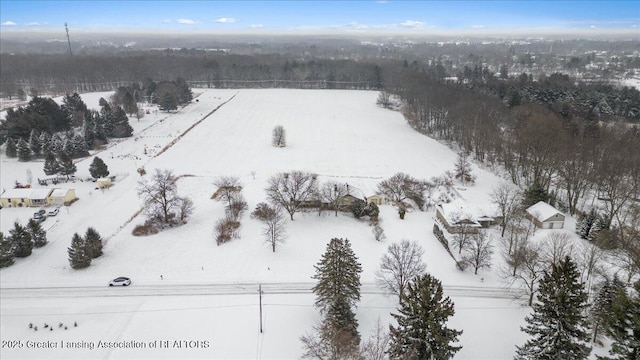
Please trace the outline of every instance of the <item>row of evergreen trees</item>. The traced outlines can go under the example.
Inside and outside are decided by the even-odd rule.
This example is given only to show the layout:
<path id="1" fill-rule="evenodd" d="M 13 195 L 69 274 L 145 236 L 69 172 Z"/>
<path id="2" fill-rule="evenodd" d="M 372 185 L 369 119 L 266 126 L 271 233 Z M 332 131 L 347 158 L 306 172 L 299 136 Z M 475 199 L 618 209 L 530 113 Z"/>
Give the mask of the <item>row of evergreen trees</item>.
<path id="1" fill-rule="evenodd" d="M 360 275 L 362 268 L 347 239 L 333 238 L 319 262 L 315 267 L 317 273 L 312 277 L 318 281 L 313 290 L 316 295 L 316 305 L 325 316 L 320 325 L 315 328 L 317 334 L 301 337 L 306 351 L 303 358 L 352 359 L 359 359 L 365 351 L 371 353 L 371 349 L 361 349 L 358 323 L 352 308 L 356 306 L 360 299 Z M 389 342 L 375 351 L 384 353 L 393 359 L 449 359 L 462 347 L 455 344 L 462 331 L 448 328 L 445 323 L 454 313 L 454 304 L 448 297 L 444 297 L 441 282 L 428 274 L 414 278 L 400 298 L 399 314 L 391 314 L 397 321 L 398 326 L 390 326 Z M 376 341 L 378 347 L 386 341 Z"/>
<path id="2" fill-rule="evenodd" d="M 73 269 L 81 269 L 90 266 L 92 259 L 96 258 L 102 255 L 102 239 L 98 232 L 90 226 L 86 231 L 84 238 L 77 233 L 72 236 L 71 244 L 68 249 L 69 263 Z"/>
<path id="3" fill-rule="evenodd" d="M 26 227 L 16 221 L 13 228 L 9 232 L 10 235 L 5 239 L 4 234 L 0 231 L 0 268 L 10 266 L 15 262 L 15 258 L 22 258 L 30 256 L 34 247 L 38 248 L 47 245 L 47 236 L 46 232 L 38 221 L 30 219 Z"/>
<path id="4" fill-rule="evenodd" d="M 580 274 L 573 260 L 568 256 L 552 264 L 545 272 L 540 282 L 537 300 L 533 303 L 532 312 L 525 320 L 527 325 L 520 329 L 530 337 L 524 344 L 517 347 L 515 359 L 530 360 L 565 359 L 587 359 L 591 352 L 590 340 L 599 338 L 604 332 L 613 342 L 609 357 L 597 357 L 601 359 L 632 360 L 640 359 L 640 282 L 635 283 L 634 289 L 628 289 L 616 278 L 606 282 L 597 295 L 593 303 L 589 304 L 584 285 L 580 280 Z M 315 329 L 316 334 L 301 337 L 305 349 L 304 358 L 360 359 L 367 349 L 361 349 L 357 321 L 353 309 L 360 300 L 360 275 L 362 268 L 347 239 L 334 238 L 328 243 L 326 251 L 315 268 L 317 273 L 312 277 L 318 281 L 313 289 L 316 296 L 316 304 L 324 318 Z M 454 314 L 454 303 L 444 295 L 441 282 L 429 274 L 414 277 L 399 298 L 399 312 L 392 314 L 397 324 L 389 327 L 388 341 L 372 342 L 385 348 L 376 350 L 393 359 L 450 359 L 462 348 L 457 342 L 462 331 L 448 328 L 446 323 Z"/>

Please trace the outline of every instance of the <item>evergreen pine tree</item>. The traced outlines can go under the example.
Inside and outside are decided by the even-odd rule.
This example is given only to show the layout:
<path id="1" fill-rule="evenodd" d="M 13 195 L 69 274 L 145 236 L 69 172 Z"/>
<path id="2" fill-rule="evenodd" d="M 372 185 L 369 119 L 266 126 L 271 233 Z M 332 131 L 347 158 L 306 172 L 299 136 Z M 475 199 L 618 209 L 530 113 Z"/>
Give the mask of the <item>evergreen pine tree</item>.
<path id="1" fill-rule="evenodd" d="M 579 235 L 583 239 L 587 239 L 592 226 L 596 220 L 597 216 L 595 209 L 591 209 L 591 211 L 582 218 L 582 219 L 577 225 L 578 228 L 576 229 Z"/>
<path id="2" fill-rule="evenodd" d="M 612 314 L 607 325 L 607 334 L 613 341 L 611 348 L 609 352 L 612 357 L 604 358 L 598 357 L 598 359 L 625 360 L 635 360 L 640 359 L 640 280 L 634 284 L 634 289 L 632 294 L 624 290 L 617 293 L 612 302 Z"/>
<path id="3" fill-rule="evenodd" d="M 47 234 L 45 230 L 44 230 L 39 222 L 33 219 L 30 219 L 27 225 L 27 229 L 33 241 L 33 243 L 36 248 L 42 247 L 47 244 Z"/>
<path id="4" fill-rule="evenodd" d="M 524 193 L 523 204 L 525 208 L 533 205 L 540 201 L 549 202 L 549 195 L 547 191 L 541 185 L 537 183 L 533 183 Z"/>
<path id="5" fill-rule="evenodd" d="M 593 223 L 589 231 L 586 239 L 592 242 L 596 242 L 599 233 L 602 229 L 602 221 L 600 218 L 596 218 Z"/>
<path id="6" fill-rule="evenodd" d="M 52 151 L 51 137 L 47 132 L 43 131 L 40 135 L 39 138 L 41 146 L 41 154 L 45 154 Z"/>
<path id="7" fill-rule="evenodd" d="M 6 156 L 10 158 L 16 158 L 17 156 L 17 148 L 15 140 L 13 138 L 9 137 L 6 142 L 6 148 L 5 153 L 6 151 Z"/>
<path id="8" fill-rule="evenodd" d="M 69 263 L 73 269 L 81 269 L 90 266 L 91 261 L 91 257 L 87 253 L 87 248 L 85 240 L 79 235 L 75 233 L 72 238 L 71 245 L 68 249 Z"/>
<path id="9" fill-rule="evenodd" d="M 64 150 L 64 142 L 60 136 L 61 135 L 55 134 L 51 137 L 49 144 L 50 142 L 50 148 L 55 154 Z"/>
<path id="10" fill-rule="evenodd" d="M 84 239 L 86 244 L 87 254 L 90 258 L 96 258 L 102 255 L 102 241 L 101 237 L 97 231 L 93 227 L 89 227 L 86 232 Z"/>
<path id="11" fill-rule="evenodd" d="M 46 152 L 45 154 L 44 173 L 47 175 L 54 175 L 60 172 L 61 169 L 55 155 L 51 152 Z"/>
<path id="12" fill-rule="evenodd" d="M 20 138 L 17 144 L 17 153 L 19 161 L 24 161 L 22 162 L 30 161 L 32 157 L 31 149 L 30 149 L 28 144 L 24 139 Z"/>
<path id="13" fill-rule="evenodd" d="M 168 111 L 175 110 L 177 109 L 178 101 L 177 97 L 175 93 L 171 91 L 164 91 L 159 97 L 157 101 L 158 101 L 159 108 L 164 111 Z"/>
<path id="14" fill-rule="evenodd" d="M 28 144 L 30 149 L 37 158 L 42 152 L 42 144 L 40 140 L 40 137 L 36 135 L 36 129 L 32 130 L 30 135 L 29 144 Z"/>
<path id="15" fill-rule="evenodd" d="M 399 314 L 392 314 L 398 323 L 398 327 L 390 326 L 390 344 L 388 352 L 390 359 L 450 359 L 463 347 L 452 345 L 463 332 L 447 328 L 446 323 L 449 318 L 454 315 L 454 305 L 449 297 L 444 297 L 441 282 L 429 274 L 416 277 L 408 286 L 404 296 L 400 298 Z"/>
<path id="16" fill-rule="evenodd" d="M 612 281 L 607 279 L 599 290 L 589 310 L 589 317 L 592 323 L 592 330 L 593 334 L 592 339 L 594 342 L 599 339 L 601 329 L 606 329 L 607 324 L 613 316 L 613 300 L 622 292 L 624 292 L 624 285 L 615 275 Z"/>
<path id="17" fill-rule="evenodd" d="M 94 149 L 95 131 L 95 123 L 92 112 L 86 109 L 84 116 L 84 121 L 82 127 L 82 135 L 87 149 Z"/>
<path id="18" fill-rule="evenodd" d="M 72 150 L 72 158 L 76 158 L 88 156 L 89 154 L 87 146 L 85 140 L 83 136 L 79 134 L 77 134 L 72 137 L 70 141 L 70 145 Z"/>
<path id="19" fill-rule="evenodd" d="M 57 154 L 60 170 L 60 174 L 62 175 L 66 175 L 68 180 L 70 175 L 74 175 L 77 170 L 76 166 L 73 162 L 72 158 L 66 153 L 66 152 L 62 151 Z"/>
<path id="20" fill-rule="evenodd" d="M 583 284 L 579 282 L 579 273 L 575 265 L 568 256 L 552 266 L 550 272 L 546 271 L 539 285 L 538 301 L 533 304 L 533 313 L 526 318 L 527 326 L 520 329 L 532 337 L 521 347 L 518 346 L 515 359 L 529 360 L 558 359 L 576 360 L 585 359 L 589 356 L 591 349 L 588 345 L 589 337 L 587 331 L 587 323 L 584 311 L 587 306 L 587 296 Z"/>
<path id="21" fill-rule="evenodd" d="M 16 257 L 26 257 L 31 255 L 34 243 L 30 234 L 25 227 L 21 225 L 16 221 L 14 224 L 14 228 L 10 230 L 10 238 L 13 245 L 14 255 Z"/>
<path id="22" fill-rule="evenodd" d="M 318 329 L 317 337 L 303 337 L 302 340 L 307 349 L 307 353 L 303 356 L 317 358 L 322 354 L 321 358 L 340 359 L 354 359 L 358 351 L 360 340 L 357 321 L 351 307 L 360 299 L 360 275 L 362 268 L 351 248 L 350 242 L 346 239 L 333 238 L 327 246 L 326 251 L 319 262 L 315 267 L 317 273 L 312 277 L 318 281 L 313 290 L 316 295 L 316 304 L 326 316 Z"/>
<path id="23" fill-rule="evenodd" d="M 14 257 L 13 245 L 10 239 L 4 239 L 4 236 L 2 232 L 0 232 L 0 268 L 7 267 L 11 265 L 15 262 Z"/>
<path id="24" fill-rule="evenodd" d="M 130 125 L 126 113 L 121 107 L 117 107 L 112 110 L 110 119 L 113 126 L 112 136 L 118 138 L 130 137 L 133 133 L 133 129 Z"/>
<path id="25" fill-rule="evenodd" d="M 362 267 L 352 250 L 350 242 L 346 239 L 333 238 L 327 246 L 327 249 L 318 264 L 314 266 L 316 270 L 315 274 L 312 278 L 318 280 L 317 284 L 313 287 L 313 291 L 316 295 L 316 306 L 320 308 L 322 313 L 328 309 L 335 300 L 343 297 L 349 306 L 354 306 L 360 299 L 360 274 L 362 271 Z"/>
<path id="26" fill-rule="evenodd" d="M 99 178 L 105 177 L 109 175 L 109 172 L 107 166 L 103 161 L 102 159 L 96 156 L 93 160 L 91 164 L 90 163 L 89 171 L 92 177 L 96 179 Z"/>

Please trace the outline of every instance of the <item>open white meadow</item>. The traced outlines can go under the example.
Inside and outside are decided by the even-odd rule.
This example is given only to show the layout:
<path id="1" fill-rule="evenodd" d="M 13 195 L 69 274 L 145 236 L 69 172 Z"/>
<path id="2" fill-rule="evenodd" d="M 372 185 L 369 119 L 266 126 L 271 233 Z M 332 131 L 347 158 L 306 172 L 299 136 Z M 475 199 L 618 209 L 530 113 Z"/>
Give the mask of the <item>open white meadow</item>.
<path id="1" fill-rule="evenodd" d="M 299 213 L 287 225 L 287 240 L 273 253 L 261 235 L 262 224 L 247 215 L 260 202 L 266 201 L 265 187 L 269 178 L 279 172 L 301 170 L 316 173 L 320 182 L 331 181 L 345 182 L 373 196 L 377 183 L 400 171 L 427 180 L 454 168 L 455 151 L 410 129 L 400 113 L 376 106 L 377 92 L 328 90 L 230 90 L 194 89 L 197 100 L 173 114 L 152 111 L 139 121 L 132 117 L 134 137 L 110 144 L 96 155 L 102 158 L 117 181 L 109 190 L 96 190 L 94 182 L 68 182 L 56 186 L 74 188 L 79 200 L 43 223 L 50 243 L 8 268 L 0 270 L 1 310 L 0 332 L 3 343 L 0 358 L 120 359 L 155 358 L 298 359 L 304 351 L 299 340 L 320 318 L 310 291 L 315 266 L 332 237 L 348 237 L 362 265 L 363 298 L 356 312 L 363 340 L 367 338 L 379 318 L 386 329 L 397 302 L 374 286 L 375 271 L 389 244 L 404 239 L 417 241 L 424 249 L 428 272 L 440 279 L 457 307 L 450 326 L 464 331 L 459 340 L 463 347 L 455 359 L 510 359 L 527 337 L 519 329 L 530 309 L 501 289 L 506 286 L 496 270 L 502 263 L 497 245 L 493 268 L 474 275 L 472 270 L 460 271 L 432 233 L 435 210 L 411 212 L 401 221 L 392 205 L 382 205 L 380 215 L 387 240 L 376 242 L 366 220 L 356 220 L 349 214 Z M 136 187 L 141 178 L 136 169 L 144 167 L 148 175 L 155 169 L 169 169 L 182 177 L 178 182 L 178 194 L 192 198 L 196 209 L 186 225 L 146 237 L 133 237 L 132 228 L 144 222 Z M 240 177 L 250 210 L 241 219 L 240 238 L 217 247 L 212 232 L 214 223 L 225 215 L 222 203 L 209 199 L 215 190 L 214 178 L 228 175 Z M 83 234 L 90 225 L 105 238 L 104 254 L 83 270 L 71 270 L 66 255 L 73 233 Z M 37 189 L 36 178 L 44 176 L 42 160 L 22 163 L 1 154 L 0 189 L 11 189 L 16 182 L 27 183 L 29 170 Z M 473 203 L 488 203 L 492 187 L 504 180 L 474 165 L 475 185 L 457 189 L 461 197 Z M 7 208 L 0 210 L 0 230 L 7 235 L 16 220 L 25 225 L 35 209 Z M 271 147 L 271 130 L 278 124 L 287 130 L 287 148 Z M 133 282 L 129 288 L 108 288 L 107 283 L 116 276 L 129 276 Z M 77 178 L 86 179 L 93 156 L 77 161 Z M 259 332 L 258 284 L 264 284 L 263 307 L 264 333 Z M 145 345 L 141 348 L 96 348 L 100 341 Z M 99 97 L 109 97 L 109 92 L 82 95 L 89 107 L 97 108 Z M 205 119 L 159 156 L 158 152 L 201 119 Z M 564 232 L 575 238 L 572 221 L 567 222 Z M 21 340 L 20 347 L 9 348 L 4 341 Z M 41 327 L 37 332 L 27 327 L 30 322 Z M 53 324 L 54 330 L 42 329 L 43 323 Z M 547 230 L 540 230 L 536 237 L 544 237 Z"/>

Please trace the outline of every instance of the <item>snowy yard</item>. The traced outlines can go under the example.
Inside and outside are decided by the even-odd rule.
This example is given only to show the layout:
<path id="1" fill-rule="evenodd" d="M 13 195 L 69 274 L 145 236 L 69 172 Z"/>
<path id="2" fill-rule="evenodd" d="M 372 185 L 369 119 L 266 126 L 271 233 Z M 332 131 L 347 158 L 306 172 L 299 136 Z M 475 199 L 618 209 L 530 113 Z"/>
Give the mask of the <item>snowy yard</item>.
<path id="1" fill-rule="evenodd" d="M 457 311 L 450 325 L 465 332 L 459 337 L 463 347 L 455 359 L 511 359 L 526 337 L 519 329 L 530 309 L 522 306 L 521 301 L 505 298 L 502 281 L 495 270 L 461 272 L 433 234 L 434 210 L 409 212 L 403 221 L 391 205 L 382 205 L 380 215 L 387 239 L 377 243 L 368 224 L 347 214 L 296 213 L 294 221 L 287 221 L 287 240 L 274 254 L 261 237 L 261 223 L 244 213 L 239 238 L 217 247 L 212 232 L 215 221 L 224 216 L 223 204 L 210 199 L 217 176 L 239 176 L 250 211 L 266 199 L 265 188 L 269 177 L 279 172 L 302 170 L 318 174 L 318 180 L 347 183 L 372 194 L 379 182 L 400 171 L 426 180 L 453 169 L 457 154 L 445 146 L 410 129 L 400 113 L 376 107 L 377 92 L 328 90 L 230 90 L 194 89 L 198 100 L 174 113 L 154 112 L 130 123 L 135 129 L 133 138 L 111 143 L 99 155 L 117 180 L 109 190 L 96 190 L 93 182 L 62 183 L 59 187 L 74 188 L 80 200 L 43 223 L 50 243 L 10 267 L 0 270 L 2 358 L 120 359 L 132 358 L 294 359 L 302 354 L 300 339 L 320 318 L 310 291 L 291 290 L 291 283 L 310 289 L 315 265 L 332 237 L 348 237 L 362 265 L 363 298 L 356 311 L 363 340 L 367 338 L 378 318 L 387 325 L 396 306 L 394 297 L 386 297 L 374 285 L 376 267 L 389 244 L 404 239 L 416 241 L 425 249 L 426 269 L 449 289 Z M 195 201 L 195 212 L 186 225 L 146 237 L 133 237 L 132 229 L 144 221 L 136 189 L 141 166 L 150 174 L 155 169 L 170 169 L 177 175 L 189 175 L 178 180 L 178 193 Z M 83 270 L 72 270 L 66 258 L 73 233 L 83 234 L 90 225 L 106 239 L 104 254 Z M 11 189 L 16 181 L 26 183 L 29 169 L 34 179 L 44 176 L 42 160 L 22 163 L 1 154 L 0 189 Z M 491 189 L 503 179 L 474 166 L 476 183 L 460 193 L 472 203 L 488 203 Z M 7 235 L 15 220 L 24 224 L 36 209 L 0 209 L 0 230 Z M 275 125 L 285 126 L 288 143 L 286 148 L 271 147 L 271 131 Z M 258 288 L 259 284 L 274 284 L 264 293 L 264 333 L 259 333 Z M 118 276 L 129 276 L 133 282 L 129 288 L 108 289 L 107 282 Z M 87 178 L 93 155 L 76 163 L 78 178 Z M 97 348 L 98 341 L 137 344 L 145 348 Z M 100 97 L 108 97 L 108 92 L 82 95 L 89 107 L 96 108 Z M 201 119 L 205 119 L 159 156 L 159 151 Z M 502 262 L 497 246 L 494 256 L 494 269 Z M 9 340 L 20 340 L 22 348 L 8 348 Z M 574 237 L 571 222 L 563 230 Z M 27 327 L 30 322 L 41 327 L 37 332 Z M 44 323 L 53 324 L 53 331 L 41 328 Z M 229 99 L 225 105 L 206 118 L 211 111 Z M 200 284 L 212 295 L 201 294 Z M 68 348 L 71 341 L 82 348 Z M 37 344 L 54 348 L 32 348 Z"/>

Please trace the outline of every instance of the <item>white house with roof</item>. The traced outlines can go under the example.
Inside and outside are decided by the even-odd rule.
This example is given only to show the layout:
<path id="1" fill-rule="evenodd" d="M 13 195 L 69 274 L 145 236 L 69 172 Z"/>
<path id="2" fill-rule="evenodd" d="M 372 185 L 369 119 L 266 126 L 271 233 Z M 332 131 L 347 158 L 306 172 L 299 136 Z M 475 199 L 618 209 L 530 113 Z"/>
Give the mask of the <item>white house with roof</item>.
<path id="1" fill-rule="evenodd" d="M 561 229 L 564 227 L 565 215 L 555 208 L 542 200 L 526 209 L 526 217 L 533 222 L 536 227 L 544 229 Z"/>
<path id="2" fill-rule="evenodd" d="M 436 216 L 449 233 L 455 233 L 463 231 L 470 232 L 477 232 L 479 229 L 487 227 L 495 222 L 494 211 L 488 206 L 482 206 L 468 203 L 461 199 L 456 199 L 448 203 L 441 203 L 436 206 Z"/>
<path id="3" fill-rule="evenodd" d="M 48 189 L 16 188 L 14 189 L 6 189 L 0 196 L 0 204 L 4 207 L 39 207 L 48 205 L 49 201 L 49 196 L 54 189 Z"/>

